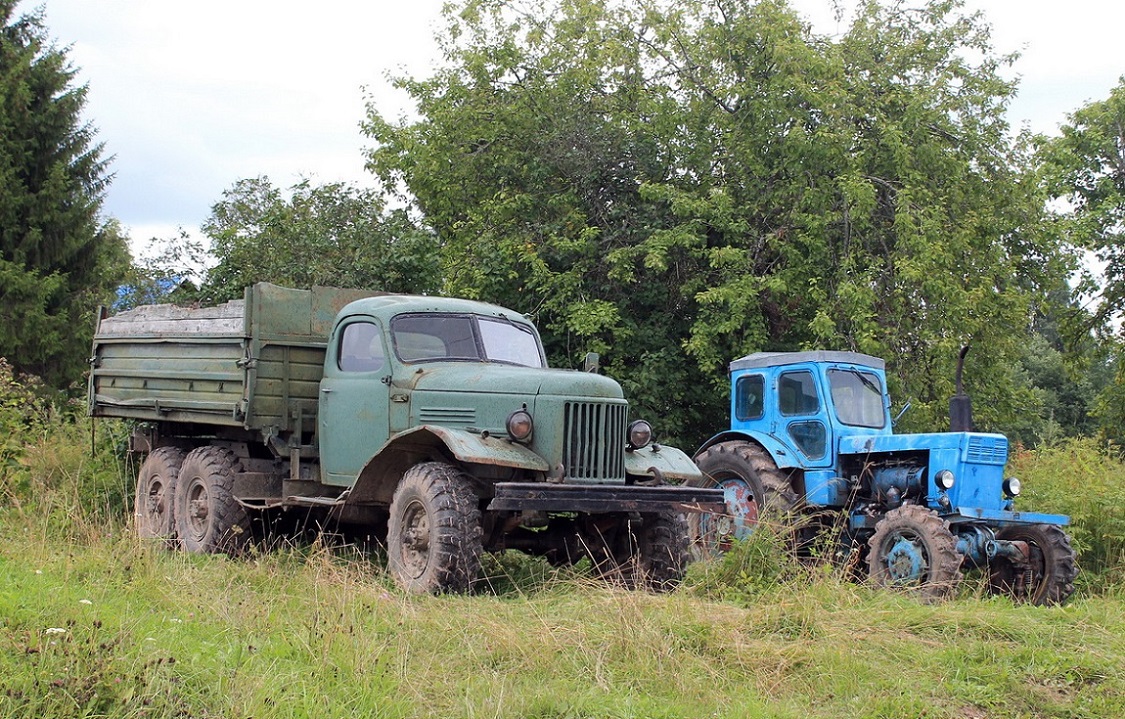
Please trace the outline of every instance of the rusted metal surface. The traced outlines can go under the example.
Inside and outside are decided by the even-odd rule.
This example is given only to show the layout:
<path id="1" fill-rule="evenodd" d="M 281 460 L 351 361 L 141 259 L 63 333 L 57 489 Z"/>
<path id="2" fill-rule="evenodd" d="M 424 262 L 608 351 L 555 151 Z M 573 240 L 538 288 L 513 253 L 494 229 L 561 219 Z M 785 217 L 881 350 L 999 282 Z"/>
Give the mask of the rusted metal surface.
<path id="1" fill-rule="evenodd" d="M 696 464 L 683 452 L 677 448 L 653 444 L 641 449 L 625 453 L 625 466 L 628 474 L 654 477 L 660 475 L 673 484 L 703 479 L 702 474 Z"/>
<path id="2" fill-rule="evenodd" d="M 489 510 L 517 511 L 522 510 L 557 511 L 572 511 L 589 513 L 674 511 L 679 512 L 726 512 L 722 489 L 675 486 L 652 487 L 631 485 L 624 486 L 532 483 L 499 483 L 494 486 L 495 495 L 488 505 Z"/>

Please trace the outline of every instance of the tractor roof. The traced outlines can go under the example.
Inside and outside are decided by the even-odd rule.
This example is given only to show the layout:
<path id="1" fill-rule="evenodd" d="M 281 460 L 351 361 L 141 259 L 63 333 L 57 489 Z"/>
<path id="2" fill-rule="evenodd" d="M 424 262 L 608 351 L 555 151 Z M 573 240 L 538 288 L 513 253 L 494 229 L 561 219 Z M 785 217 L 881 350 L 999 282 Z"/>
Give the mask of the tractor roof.
<path id="1" fill-rule="evenodd" d="M 735 360 L 730 363 L 730 371 L 749 369 L 756 369 L 812 362 L 827 363 L 845 363 L 863 366 L 881 370 L 885 368 L 885 363 L 883 359 L 861 353 L 844 351 L 806 351 L 802 352 L 765 352 L 755 353 Z"/>

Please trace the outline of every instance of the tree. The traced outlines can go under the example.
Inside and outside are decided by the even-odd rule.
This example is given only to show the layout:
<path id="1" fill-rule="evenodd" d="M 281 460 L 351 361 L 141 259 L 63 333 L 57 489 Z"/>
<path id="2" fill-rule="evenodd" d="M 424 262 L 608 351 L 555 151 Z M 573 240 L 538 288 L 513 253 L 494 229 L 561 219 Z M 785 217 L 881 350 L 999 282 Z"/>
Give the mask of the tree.
<path id="1" fill-rule="evenodd" d="M 264 177 L 238 181 L 212 209 L 211 216 L 201 229 L 212 241 L 211 252 L 218 264 L 209 270 L 201 291 L 202 299 L 213 302 L 242 297 L 244 287 L 259 281 L 266 281 L 305 289 L 317 284 L 401 292 L 431 292 L 438 288 L 440 272 L 436 237 L 417 226 L 403 209 L 386 211 L 384 199 L 373 191 L 335 183 L 315 187 L 306 181 L 294 186 L 289 200 Z"/>
<path id="2" fill-rule="evenodd" d="M 445 66 L 430 78 L 397 80 L 416 102 L 420 119 L 388 121 L 372 107 L 365 130 L 376 143 L 368 164 L 386 185 L 405 188 L 443 241 L 449 288 L 539 313 L 553 357 L 566 363 L 586 348 L 600 350 L 641 411 L 661 418 L 677 441 L 690 446 L 725 425 L 726 362 L 752 351 L 823 348 L 859 350 L 888 358 L 895 392 L 913 399 L 912 427 L 941 425 L 961 345 L 975 344 L 967 372 L 982 426 L 1001 427 L 1031 405 L 1014 368 L 1040 296 L 1063 281 L 1071 260 L 1040 226 L 1043 197 L 1029 177 L 1030 155 L 1011 135 L 1002 113 L 1016 86 L 1000 73 L 1011 58 L 994 54 L 983 18 L 963 15 L 960 2 L 934 1 L 914 10 L 901 3 L 864 3 L 842 39 L 820 37 L 782 0 L 686 0 L 682 2 L 611 2 L 607 0 L 469 0 L 447 14 Z"/>
<path id="3" fill-rule="evenodd" d="M 18 371 L 40 376 L 53 386 L 62 387 L 79 378 L 84 368 L 97 305 L 112 296 L 112 289 L 129 262 L 126 239 L 116 223 L 103 223 L 99 218 L 103 194 L 110 178 L 92 127 L 81 120 L 87 89 L 74 84 L 75 71 L 68 63 L 65 52 L 48 42 L 40 11 L 15 18 L 15 0 L 0 0 L 0 302 L 6 318 L 0 326 L 0 351 Z"/>
<path id="4" fill-rule="evenodd" d="M 1105 436 L 1120 443 L 1125 437 L 1125 405 L 1122 401 L 1125 396 L 1125 337 L 1120 330 L 1121 315 L 1125 307 L 1125 77 L 1121 77 L 1107 99 L 1090 103 L 1071 114 L 1056 138 L 1038 137 L 1044 182 L 1051 199 L 1062 203 L 1063 208 L 1055 214 L 1055 229 L 1069 244 L 1092 253 L 1102 268 L 1099 273 L 1087 268 L 1079 290 L 1092 300 L 1093 311 L 1077 313 L 1069 322 L 1069 338 L 1087 340 L 1091 334 L 1102 338 L 1112 354 L 1109 363 L 1116 377 L 1101 389 L 1093 411 Z M 1110 338 L 1116 326 L 1118 337 Z"/>

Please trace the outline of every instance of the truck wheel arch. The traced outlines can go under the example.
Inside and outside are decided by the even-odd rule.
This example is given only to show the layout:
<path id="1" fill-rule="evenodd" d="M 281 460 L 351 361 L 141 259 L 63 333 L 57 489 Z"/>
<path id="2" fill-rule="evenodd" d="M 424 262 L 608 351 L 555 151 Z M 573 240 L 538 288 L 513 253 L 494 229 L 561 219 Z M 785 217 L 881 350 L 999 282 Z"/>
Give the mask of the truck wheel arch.
<path id="1" fill-rule="evenodd" d="M 528 448 L 499 439 L 445 427 L 422 425 L 392 437 L 369 459 L 357 477 L 348 498 L 349 503 L 375 503 L 389 506 L 398 482 L 408 469 L 422 462 L 435 461 L 467 467 L 475 464 L 500 466 L 545 473 L 549 468 L 547 462 Z"/>

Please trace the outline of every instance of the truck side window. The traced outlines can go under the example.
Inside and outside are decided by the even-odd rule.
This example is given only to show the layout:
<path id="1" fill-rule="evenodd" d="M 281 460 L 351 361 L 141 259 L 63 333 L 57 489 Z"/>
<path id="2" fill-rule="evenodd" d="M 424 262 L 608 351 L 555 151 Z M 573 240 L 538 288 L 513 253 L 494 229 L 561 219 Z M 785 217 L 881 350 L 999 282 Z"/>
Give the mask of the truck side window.
<path id="1" fill-rule="evenodd" d="M 816 414 L 819 410 L 819 400 L 814 379 L 812 373 L 808 371 L 799 371 L 783 373 L 779 379 L 779 407 L 782 414 L 788 416 L 804 416 Z"/>
<path id="2" fill-rule="evenodd" d="M 738 420 L 745 421 L 760 419 L 764 413 L 764 375 L 744 375 L 736 381 L 735 412 Z"/>
<path id="3" fill-rule="evenodd" d="M 355 322 L 345 326 L 341 335 L 337 356 L 337 364 L 340 370 L 346 372 L 373 372 L 383 368 L 385 361 L 381 332 L 377 324 L 369 322 Z"/>

